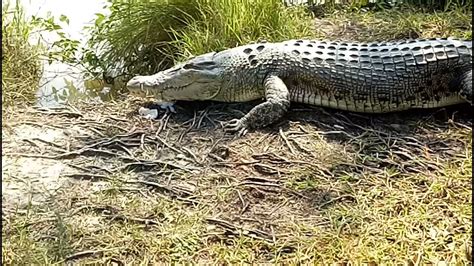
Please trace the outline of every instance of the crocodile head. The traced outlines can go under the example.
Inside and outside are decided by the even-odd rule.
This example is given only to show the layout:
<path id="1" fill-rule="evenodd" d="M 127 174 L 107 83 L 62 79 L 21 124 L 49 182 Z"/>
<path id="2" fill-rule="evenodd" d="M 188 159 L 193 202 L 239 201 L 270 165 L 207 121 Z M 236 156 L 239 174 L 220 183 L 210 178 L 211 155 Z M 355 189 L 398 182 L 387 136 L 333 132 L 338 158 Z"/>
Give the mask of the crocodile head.
<path id="1" fill-rule="evenodd" d="M 128 81 L 127 88 L 131 94 L 139 96 L 153 96 L 164 101 L 187 100 L 209 100 L 213 98 L 219 93 L 221 81 L 222 68 L 218 62 L 214 59 L 215 51 L 195 57 L 185 62 L 153 75 L 145 76 L 137 76 Z"/>

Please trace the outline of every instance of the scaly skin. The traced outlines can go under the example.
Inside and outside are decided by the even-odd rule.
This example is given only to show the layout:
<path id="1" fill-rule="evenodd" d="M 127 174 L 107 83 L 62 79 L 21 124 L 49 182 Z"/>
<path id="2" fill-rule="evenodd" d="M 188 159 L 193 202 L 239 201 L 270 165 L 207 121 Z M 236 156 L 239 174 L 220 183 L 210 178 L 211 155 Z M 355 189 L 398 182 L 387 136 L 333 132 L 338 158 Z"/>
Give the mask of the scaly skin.
<path id="1" fill-rule="evenodd" d="M 256 106 L 242 118 L 232 120 L 225 126 L 225 130 L 245 133 L 248 129 L 264 127 L 280 119 L 288 109 L 290 102 L 296 102 L 357 112 L 380 113 L 399 111 L 415 108 L 434 108 L 466 102 L 472 103 L 472 42 L 449 39 L 411 40 L 387 43 L 353 43 L 301 40 L 292 40 L 279 43 L 261 43 L 242 46 L 215 53 L 200 55 L 174 67 L 150 76 L 136 76 L 127 83 L 127 87 L 131 93 L 140 95 L 151 94 L 161 101 L 171 102 L 179 100 L 210 100 L 226 102 L 242 102 L 265 98 L 264 102 Z"/>

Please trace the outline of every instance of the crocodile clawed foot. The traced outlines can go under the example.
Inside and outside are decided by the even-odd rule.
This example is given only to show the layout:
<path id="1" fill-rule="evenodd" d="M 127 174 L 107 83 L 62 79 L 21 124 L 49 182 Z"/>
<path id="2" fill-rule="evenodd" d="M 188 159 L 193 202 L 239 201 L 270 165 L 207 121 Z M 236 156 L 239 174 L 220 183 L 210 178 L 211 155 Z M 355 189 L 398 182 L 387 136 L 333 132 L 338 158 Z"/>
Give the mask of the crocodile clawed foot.
<path id="1" fill-rule="evenodd" d="M 159 114 L 158 110 L 156 109 L 151 109 L 144 107 L 140 107 L 138 111 L 139 115 L 144 118 L 152 120 L 158 118 Z"/>
<path id="2" fill-rule="evenodd" d="M 176 113 L 175 104 L 174 102 L 162 102 L 158 104 L 160 108 L 166 111 L 167 112 Z"/>
<path id="3" fill-rule="evenodd" d="M 248 131 L 247 127 L 242 119 L 232 119 L 223 125 L 224 131 L 230 133 L 238 133 L 236 134 L 240 137 L 243 136 L 248 133 Z"/>
<path id="4" fill-rule="evenodd" d="M 138 111 L 139 115 L 144 118 L 147 119 L 153 120 L 158 118 L 160 114 L 160 110 L 164 110 L 165 114 L 176 113 L 176 110 L 173 102 L 162 102 L 160 103 L 149 103 L 144 106 L 139 108 Z"/>

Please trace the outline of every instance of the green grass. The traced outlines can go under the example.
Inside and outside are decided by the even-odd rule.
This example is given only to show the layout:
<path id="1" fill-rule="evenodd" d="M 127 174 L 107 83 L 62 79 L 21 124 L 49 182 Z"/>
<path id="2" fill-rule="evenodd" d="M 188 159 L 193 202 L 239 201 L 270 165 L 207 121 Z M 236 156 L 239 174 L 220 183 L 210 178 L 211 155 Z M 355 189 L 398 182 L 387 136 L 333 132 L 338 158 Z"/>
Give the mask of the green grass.
<path id="1" fill-rule="evenodd" d="M 90 50 L 85 53 L 85 59 L 92 67 L 97 67 L 101 70 L 113 69 L 113 63 L 106 65 L 106 62 L 123 62 L 128 71 L 133 73 L 141 71 L 155 71 L 159 68 L 170 66 L 175 47 L 170 43 L 173 39 L 170 29 L 178 30 L 186 26 L 184 18 L 190 16 L 198 17 L 195 1 L 180 0 L 168 1 L 158 0 L 160 1 L 112 1 L 111 12 L 110 16 L 98 15 L 94 28 L 90 28 L 93 37 L 88 41 Z M 98 47 L 103 47 L 104 51 L 98 59 L 95 52 Z"/>
<path id="2" fill-rule="evenodd" d="M 40 61 L 40 56 L 43 52 L 41 46 L 30 44 L 28 39 L 34 30 L 34 26 L 26 19 L 22 8 L 17 1 L 13 6 L 10 2 L 2 3 L 2 106 L 6 106 L 31 102 L 34 100 L 36 91 L 38 87 L 42 71 Z"/>
<path id="3" fill-rule="evenodd" d="M 186 58 L 190 56 L 202 54 L 207 52 L 229 48 L 259 40 L 276 41 L 282 41 L 291 38 L 300 38 L 313 36 L 312 26 L 310 14 L 301 7 L 285 8 L 281 0 L 239 0 L 235 1 L 218 0 L 214 1 L 202 1 L 197 5 L 201 13 L 201 20 L 188 20 L 188 26 L 182 31 L 174 31 L 180 52 L 180 59 Z"/>

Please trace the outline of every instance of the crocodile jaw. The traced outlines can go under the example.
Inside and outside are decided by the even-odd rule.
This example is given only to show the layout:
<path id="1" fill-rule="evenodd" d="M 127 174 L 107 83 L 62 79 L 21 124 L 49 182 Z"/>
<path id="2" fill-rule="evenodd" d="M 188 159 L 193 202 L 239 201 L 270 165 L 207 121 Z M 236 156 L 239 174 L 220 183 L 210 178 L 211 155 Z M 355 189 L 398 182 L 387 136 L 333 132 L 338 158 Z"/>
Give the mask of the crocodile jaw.
<path id="1" fill-rule="evenodd" d="M 166 87 L 156 83 L 152 76 L 138 76 L 127 82 L 127 88 L 131 94 L 140 97 L 153 97 L 159 100 L 165 101 L 188 100 L 186 101 L 201 100 L 212 100 L 220 91 L 220 87 L 218 82 L 212 81 L 197 81 L 182 85 L 178 87 Z"/>
<path id="2" fill-rule="evenodd" d="M 157 73 L 157 74 L 146 76 L 137 76 L 128 81 L 127 88 L 131 94 L 143 97 L 152 96 L 160 100 L 166 101 L 185 100 L 211 100 L 220 92 L 222 72 L 222 68 L 213 58 L 215 53 L 209 53 L 191 59 L 184 63 L 175 66 L 171 68 Z"/>

